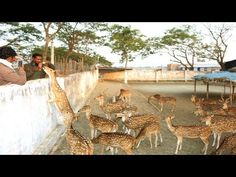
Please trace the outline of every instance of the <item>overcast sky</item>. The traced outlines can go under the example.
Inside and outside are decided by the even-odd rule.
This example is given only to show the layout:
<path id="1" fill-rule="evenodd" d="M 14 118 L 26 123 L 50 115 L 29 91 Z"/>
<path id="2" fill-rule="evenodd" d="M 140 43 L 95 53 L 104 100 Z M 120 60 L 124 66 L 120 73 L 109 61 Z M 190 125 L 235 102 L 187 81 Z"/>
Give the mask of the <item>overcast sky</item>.
<path id="1" fill-rule="evenodd" d="M 185 23 L 187 22 L 182 23 L 178 22 L 127 22 L 123 22 L 118 24 L 126 26 L 130 25 L 132 29 L 138 29 L 140 30 L 142 34 L 146 35 L 147 37 L 162 36 L 167 29 L 170 29 L 174 27 L 177 27 L 188 24 L 195 25 L 197 30 L 201 30 L 206 33 L 205 28 L 202 24 L 210 24 L 208 23 L 210 22 L 199 22 L 195 23 L 193 22 Z M 166 54 L 161 55 L 157 54 L 156 55 L 152 55 L 142 60 L 140 59 L 136 59 L 135 61 L 131 62 L 128 63 L 128 67 L 139 67 L 150 66 L 154 67 L 159 66 L 165 66 L 169 63 L 171 63 L 170 60 L 170 56 Z M 230 39 L 226 55 L 225 57 L 225 61 L 229 61 L 235 59 L 236 59 L 236 27 L 232 32 L 233 35 Z M 103 48 L 105 49 L 99 50 L 99 53 L 105 56 L 110 61 L 114 63 L 113 67 L 114 66 L 124 66 L 124 64 L 120 64 L 119 62 L 120 56 L 111 53 L 111 50 L 107 48 Z M 236 23 L 224 23 L 227 24 L 228 24 L 236 26 Z M 217 23 L 210 23 L 211 24 L 223 24 L 223 23 L 219 22 Z"/>
<path id="2" fill-rule="evenodd" d="M 189 24 L 191 25 L 195 25 L 196 29 L 196 30 L 200 30 L 204 33 L 208 33 L 203 25 L 206 24 L 213 24 L 213 25 L 217 24 L 222 25 L 223 23 L 235 26 L 234 30 L 232 32 L 231 30 L 232 36 L 228 42 L 227 41 L 228 46 L 227 53 L 226 51 L 225 61 L 228 61 L 236 59 L 236 22 L 232 23 L 218 22 L 211 23 L 207 22 L 119 22 L 118 24 L 125 26 L 131 26 L 132 29 L 137 29 L 141 31 L 141 33 L 148 37 L 152 37 L 157 36 L 161 37 L 164 33 L 165 31 L 174 27 L 180 27 L 180 26 Z M 133 61 L 128 63 L 128 67 L 144 67 L 149 66 L 154 67 L 161 66 L 165 66 L 170 63 L 172 63 L 170 60 L 171 57 L 167 54 L 154 54 L 156 55 L 151 55 L 143 60 L 138 58 Z M 103 48 L 97 51 L 99 53 L 104 56 L 110 61 L 115 64 L 112 65 L 115 66 L 124 66 L 124 62 L 123 64 L 119 63 L 120 57 L 120 56 L 110 52 L 112 50 L 107 47 L 103 47 Z M 44 42 L 41 44 L 40 45 L 44 45 Z M 111 24 L 115 24 L 113 23 L 108 23 Z M 57 46 L 56 43 L 55 46 Z"/>

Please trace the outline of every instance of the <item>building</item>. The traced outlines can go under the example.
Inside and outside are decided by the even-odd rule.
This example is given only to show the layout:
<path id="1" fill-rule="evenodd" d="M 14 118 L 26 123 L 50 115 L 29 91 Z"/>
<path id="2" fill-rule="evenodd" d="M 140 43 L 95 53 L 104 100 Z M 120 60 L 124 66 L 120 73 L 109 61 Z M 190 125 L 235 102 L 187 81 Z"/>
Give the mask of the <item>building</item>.
<path id="1" fill-rule="evenodd" d="M 194 69 L 192 70 L 197 71 L 212 72 L 220 71 L 221 69 L 220 65 L 215 61 L 213 60 L 208 60 L 210 61 L 202 62 L 196 62 L 194 65 Z M 181 64 L 180 68 L 181 70 L 185 70 L 185 66 L 182 66 Z"/>
<path id="2" fill-rule="evenodd" d="M 169 71 L 173 71 L 180 70 L 180 64 L 170 63 L 172 64 L 168 64 L 167 67 L 168 72 Z"/>

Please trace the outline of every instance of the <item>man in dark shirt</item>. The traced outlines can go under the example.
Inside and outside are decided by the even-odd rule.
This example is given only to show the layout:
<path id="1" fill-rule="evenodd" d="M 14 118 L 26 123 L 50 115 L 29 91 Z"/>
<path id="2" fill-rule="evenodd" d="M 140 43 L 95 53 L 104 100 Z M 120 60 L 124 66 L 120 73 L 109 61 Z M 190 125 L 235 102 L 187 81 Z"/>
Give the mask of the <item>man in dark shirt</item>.
<path id="1" fill-rule="evenodd" d="M 45 78 L 46 76 L 46 74 L 43 69 L 42 70 L 43 65 L 45 65 L 55 70 L 55 66 L 52 64 L 48 62 L 44 64 L 43 64 L 42 59 L 42 55 L 37 53 L 35 53 L 32 55 L 32 59 L 31 63 L 27 64 L 24 65 L 24 69 L 26 72 L 27 81 L 28 80 L 32 80 L 36 79 Z"/>

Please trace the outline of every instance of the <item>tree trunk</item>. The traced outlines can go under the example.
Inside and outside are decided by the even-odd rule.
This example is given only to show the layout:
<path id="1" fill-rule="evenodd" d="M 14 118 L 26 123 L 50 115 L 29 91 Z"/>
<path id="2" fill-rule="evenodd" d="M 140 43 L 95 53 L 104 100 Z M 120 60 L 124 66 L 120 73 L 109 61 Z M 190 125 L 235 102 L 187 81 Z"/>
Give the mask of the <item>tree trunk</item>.
<path id="1" fill-rule="evenodd" d="M 69 49 L 66 54 L 64 59 L 65 63 L 64 64 L 64 68 L 63 73 L 66 74 L 67 69 L 67 65 L 68 59 L 71 53 L 72 53 L 72 49 Z"/>
<path id="2" fill-rule="evenodd" d="M 127 77 L 127 72 L 126 68 L 127 70 L 128 59 L 126 57 L 125 61 L 125 65 L 124 76 L 124 83 L 127 84 L 128 77 L 127 79 L 128 75 Z"/>
<path id="3" fill-rule="evenodd" d="M 125 69 L 127 69 L 128 59 L 125 59 Z"/>
<path id="4" fill-rule="evenodd" d="M 225 64 L 223 63 L 219 63 L 221 67 L 221 69 L 222 71 L 226 71 Z"/>
<path id="5" fill-rule="evenodd" d="M 43 60 L 45 63 L 47 56 L 48 47 L 50 40 L 50 38 L 47 38 L 46 41 L 43 53 Z"/>
<path id="6" fill-rule="evenodd" d="M 83 73 L 84 69 L 84 57 L 82 55 L 81 64 L 81 70 Z"/>

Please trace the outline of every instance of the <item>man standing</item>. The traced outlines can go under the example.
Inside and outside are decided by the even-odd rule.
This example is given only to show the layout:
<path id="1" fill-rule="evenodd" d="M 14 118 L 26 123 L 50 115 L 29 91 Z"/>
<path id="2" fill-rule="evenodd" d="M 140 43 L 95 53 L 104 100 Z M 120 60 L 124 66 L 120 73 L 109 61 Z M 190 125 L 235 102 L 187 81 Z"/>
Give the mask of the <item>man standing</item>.
<path id="1" fill-rule="evenodd" d="M 16 57 L 17 55 L 15 51 L 10 47 L 6 46 L 2 46 L 1 48 L 0 46 L 0 85 L 13 84 L 24 85 L 26 82 L 26 74 L 23 67 L 21 66 L 17 72 L 16 72 L 12 66 L 13 65 L 11 64 L 17 60 Z"/>
<path id="2" fill-rule="evenodd" d="M 42 68 L 43 67 L 42 56 L 41 54 L 35 53 L 32 55 L 32 59 L 31 63 L 27 64 L 24 65 L 24 68 L 26 72 L 27 80 L 32 80 L 36 79 L 45 78 L 46 76 L 46 74 Z M 50 63 L 46 63 L 45 65 L 55 70 L 55 66 L 54 65 Z"/>

